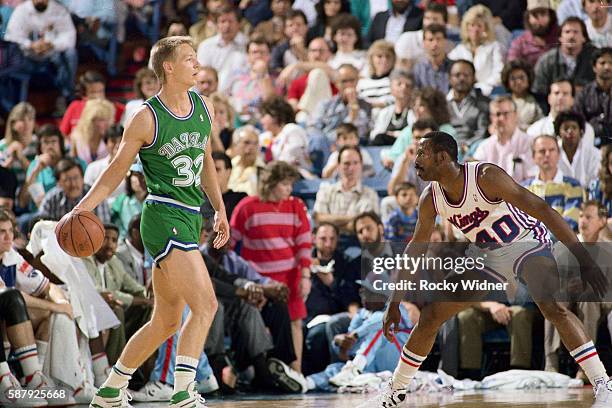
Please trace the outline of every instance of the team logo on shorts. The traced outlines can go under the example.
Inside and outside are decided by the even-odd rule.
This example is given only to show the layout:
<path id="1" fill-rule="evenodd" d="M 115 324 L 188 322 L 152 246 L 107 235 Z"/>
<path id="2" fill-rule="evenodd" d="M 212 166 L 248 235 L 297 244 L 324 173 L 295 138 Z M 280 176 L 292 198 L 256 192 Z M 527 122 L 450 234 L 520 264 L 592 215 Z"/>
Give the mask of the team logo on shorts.
<path id="1" fill-rule="evenodd" d="M 178 234 L 178 232 L 176 228 L 177 227 L 173 227 L 172 230 L 173 234 L 176 235 Z"/>

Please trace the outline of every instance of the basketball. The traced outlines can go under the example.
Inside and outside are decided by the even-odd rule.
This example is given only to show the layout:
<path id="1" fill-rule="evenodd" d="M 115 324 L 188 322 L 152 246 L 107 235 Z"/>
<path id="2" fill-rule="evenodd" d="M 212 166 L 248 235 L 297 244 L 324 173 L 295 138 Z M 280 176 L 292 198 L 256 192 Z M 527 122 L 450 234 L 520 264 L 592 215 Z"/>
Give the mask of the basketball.
<path id="1" fill-rule="evenodd" d="M 90 256 L 97 252 L 102 245 L 105 235 L 105 229 L 99 218 L 92 211 L 84 211 L 77 214 L 68 213 L 60 220 L 55 229 L 56 237 L 61 248 L 70 255 L 76 257 L 85 257 Z"/>

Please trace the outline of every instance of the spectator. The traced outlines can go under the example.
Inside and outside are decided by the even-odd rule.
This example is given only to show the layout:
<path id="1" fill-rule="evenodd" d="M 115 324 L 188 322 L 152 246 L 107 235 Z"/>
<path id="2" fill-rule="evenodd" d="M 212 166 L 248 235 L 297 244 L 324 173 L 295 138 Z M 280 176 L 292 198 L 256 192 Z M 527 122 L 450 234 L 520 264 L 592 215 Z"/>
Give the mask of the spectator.
<path id="1" fill-rule="evenodd" d="M 360 49 L 361 45 L 360 24 L 358 19 L 354 16 L 348 13 L 341 13 L 333 19 L 331 30 L 331 38 L 335 46 L 336 51 L 328 64 L 334 69 L 338 69 L 342 64 L 349 64 L 355 66 L 360 73 L 364 70 L 366 61 L 366 52 Z"/>
<path id="2" fill-rule="evenodd" d="M 316 223 L 328 222 L 337 226 L 343 234 L 354 234 L 352 227 L 353 218 L 360 213 L 367 211 L 379 212 L 379 201 L 377 193 L 369 187 L 362 185 L 362 156 L 357 146 L 346 146 L 339 150 L 338 158 L 339 168 L 339 181 L 332 183 L 322 183 L 317 193 L 314 208 L 314 219 Z"/>
<path id="3" fill-rule="evenodd" d="M 338 162 L 338 151 L 342 149 L 345 146 L 350 146 L 359 147 L 363 160 L 363 177 L 371 177 L 375 175 L 373 160 L 368 151 L 360 147 L 359 146 L 359 139 L 357 127 L 349 123 L 344 123 L 339 125 L 336 131 L 336 139 L 335 150 L 331 153 L 323 170 L 322 174 L 322 178 L 329 178 L 337 176 Z"/>
<path id="4" fill-rule="evenodd" d="M 307 35 L 307 40 L 309 41 L 315 38 L 320 37 L 324 38 L 328 41 L 332 41 L 332 26 L 334 18 L 338 16 L 341 13 L 350 13 L 350 8 L 348 0 L 319 0 L 315 7 L 317 15 L 315 23 L 309 29 Z"/>
<path id="5" fill-rule="evenodd" d="M 595 50 L 593 54 L 593 69 L 595 73 L 595 80 L 589 83 L 580 91 L 576 97 L 575 110 L 582 114 L 586 121 L 592 125 L 596 136 L 595 144 L 599 146 L 612 143 L 612 110 L 612 100 L 610 97 L 610 91 L 612 88 L 612 48 L 607 47 Z"/>
<path id="6" fill-rule="evenodd" d="M 383 40 L 378 40 L 373 43 L 368 50 L 368 75 L 360 79 L 357 84 L 357 88 L 358 96 L 372 106 L 372 119 L 375 121 L 380 110 L 394 102 L 391 93 L 391 81 L 389 76 L 395 65 L 396 58 L 393 44 Z"/>
<path id="7" fill-rule="evenodd" d="M 423 29 L 415 31 L 410 31 L 402 33 L 395 44 L 395 50 L 398 62 L 403 68 L 410 69 L 417 62 L 427 56 L 427 50 L 425 47 L 425 36 L 426 28 L 432 25 L 441 26 L 443 30 L 436 29 L 436 32 L 443 32 L 444 39 L 446 39 L 446 25 L 448 22 L 448 12 L 445 6 L 435 2 L 430 2 L 424 10 L 423 21 Z M 444 41 L 442 52 L 446 55 L 449 50 L 448 43 Z"/>
<path id="8" fill-rule="evenodd" d="M 85 2 L 77 0 L 58 0 L 69 10 L 78 35 L 77 39 L 79 44 L 94 44 L 103 47 L 107 47 L 109 39 L 115 34 L 114 30 L 114 26 L 118 23 L 117 8 L 112 0 L 104 0 L 96 2 Z"/>
<path id="9" fill-rule="evenodd" d="M 582 87 L 594 79 L 594 75 L 592 67 L 592 56 L 594 48 L 589 42 L 589 37 L 584 22 L 577 17 L 569 17 L 562 23 L 558 46 L 541 55 L 535 67 L 535 79 L 532 90 L 537 95 L 545 95 L 553 82 L 561 77 L 569 77 L 576 87 Z"/>
<path id="10" fill-rule="evenodd" d="M 469 9 L 463 16 L 461 26 L 461 36 L 462 42 L 454 49 L 449 53 L 448 57 L 453 60 L 468 60 L 474 64 L 476 71 L 476 82 L 475 86 L 481 90 L 484 95 L 488 96 L 494 87 L 500 84 L 500 75 L 503 68 L 503 57 L 500 43 L 496 41 L 491 12 L 486 6 L 478 5 Z"/>
<path id="11" fill-rule="evenodd" d="M 53 220 L 58 220 L 73 209 L 76 204 L 82 199 L 91 187 L 83 182 L 83 171 L 78 162 L 70 158 L 64 158 L 59 161 L 55 168 L 55 177 L 57 181 L 57 186 L 47 192 L 40 206 L 39 213 L 42 218 Z M 110 222 L 110 213 L 107 204 L 103 201 L 94 211 L 103 223 Z"/>
<path id="12" fill-rule="evenodd" d="M 479 144 L 473 156 L 475 160 L 493 163 L 505 170 L 512 178 L 519 182 L 531 175 L 534 168 L 531 151 L 531 140 L 527 134 L 520 130 L 518 126 L 518 116 L 515 103 L 510 96 L 499 96 L 490 103 L 490 113 L 491 127 L 493 134 Z"/>
<path id="13" fill-rule="evenodd" d="M 19 183 L 22 184 L 26 177 L 26 172 L 36 152 L 36 145 L 37 141 L 34 132 L 36 112 L 33 106 L 26 102 L 20 102 L 12 108 L 7 119 L 4 138 L 0 142 L 0 164 L 14 172 Z"/>
<path id="14" fill-rule="evenodd" d="M 259 154 L 259 134 L 256 128 L 249 125 L 236 129 L 233 134 L 233 143 L 236 155 L 232 160 L 232 169 L 227 187 L 237 192 L 244 192 L 251 196 L 256 195 L 258 190 L 258 184 L 259 174 L 265 165 Z"/>
<path id="15" fill-rule="evenodd" d="M 598 178 L 590 182 L 588 190 L 588 200 L 595 200 L 608 209 L 608 218 L 612 218 L 612 145 L 607 145 L 602 148 L 602 154 L 601 165 L 599 171 Z"/>
<path id="16" fill-rule="evenodd" d="M 247 38 L 244 34 L 240 32 L 240 12 L 229 5 L 225 5 L 219 12 L 217 16 L 217 24 L 218 34 L 205 40 L 198 46 L 197 55 L 198 62 L 203 66 L 211 66 L 217 70 L 219 79 L 219 90 L 224 93 L 230 88 L 231 84 L 230 80 L 232 74 L 235 69 L 246 65 L 246 58 L 245 47 L 247 42 Z"/>
<path id="17" fill-rule="evenodd" d="M 213 120 L 214 125 L 211 131 L 211 143 L 213 150 L 218 152 L 231 151 L 232 145 L 232 139 L 233 125 L 235 122 L 235 112 L 228 98 L 220 93 L 216 92 L 209 96 L 213 105 L 215 114 Z"/>
<path id="18" fill-rule="evenodd" d="M 213 152 L 212 155 L 217 173 L 218 181 L 222 195 L 222 198 L 227 210 L 227 217 L 231 219 L 232 214 L 239 202 L 248 195 L 244 192 L 238 192 L 231 190 L 228 186 L 228 184 L 232 170 L 232 163 L 230 158 L 225 153 L 219 152 Z M 200 210 L 204 217 L 205 218 L 214 219 L 215 212 L 212 206 L 208 200 L 205 201 Z"/>
<path id="19" fill-rule="evenodd" d="M 601 232 L 605 229 L 608 216 L 608 210 L 600 203 L 594 200 L 590 200 L 583 203 L 580 209 L 578 227 L 579 233 L 577 236 L 580 242 L 591 243 L 601 242 L 600 236 Z M 593 331 L 591 327 L 589 327 L 589 333 Z M 599 326 L 595 325 L 595 330 Z"/>
<path id="20" fill-rule="evenodd" d="M 584 190 L 580 184 L 576 179 L 566 176 L 559 170 L 558 166 L 560 154 L 560 149 L 556 137 L 549 135 L 536 136 L 532 143 L 533 162 L 538 166 L 538 171 L 535 177 L 524 180 L 522 185 L 544 200 L 562 216 L 575 232 L 578 228 L 578 218 L 584 194 Z"/>
<path id="21" fill-rule="evenodd" d="M 147 265 L 148 261 L 146 259 L 145 249 L 140 232 L 140 227 L 141 215 L 136 213 L 129 222 L 125 239 L 119 244 L 116 255 L 123 265 L 125 270 L 136 282 L 150 290 L 150 286 L 152 281 L 151 267 Z"/>
<path id="22" fill-rule="evenodd" d="M 255 28 L 252 35 L 263 35 L 266 43 L 268 43 L 271 48 L 281 43 L 285 38 L 284 30 L 285 28 L 285 21 L 287 13 L 291 10 L 291 0 L 272 0 L 270 3 L 270 9 L 273 15 L 271 19 L 259 23 Z"/>
<path id="23" fill-rule="evenodd" d="M 39 72 L 41 64 L 50 64 L 55 71 L 52 75 L 54 86 L 60 90 L 62 99 L 58 105 L 63 105 L 74 96 L 74 80 L 77 68 L 76 37 L 76 31 L 68 11 L 55 0 L 30 0 L 22 3 L 15 8 L 9 20 L 4 40 L 19 44 L 27 59 L 28 63 L 24 71 L 32 73 Z"/>
<path id="24" fill-rule="evenodd" d="M 136 99 L 129 100 L 125 106 L 125 111 L 121 120 L 121 124 L 124 125 L 130 120 L 142 105 L 144 102 L 158 93 L 160 89 L 159 81 L 153 70 L 146 68 L 142 68 L 136 72 L 134 83 L 134 91 Z"/>
<path id="25" fill-rule="evenodd" d="M 125 193 L 120 195 L 114 200 L 110 209 L 111 213 L 111 222 L 116 225 L 119 231 L 119 236 L 122 241 L 128 233 L 128 227 L 131 220 L 134 216 L 141 213 L 144 201 L 148 194 L 142 164 L 139 162 L 132 165 L 125 179 Z"/>
<path id="26" fill-rule="evenodd" d="M 87 101 L 80 119 L 71 136 L 72 141 L 71 150 L 71 154 L 88 164 L 100 158 L 106 157 L 109 153 L 103 139 L 106 133 L 113 122 L 114 107 L 109 101 L 101 99 L 92 99 Z"/>
<path id="27" fill-rule="evenodd" d="M 527 131 L 528 127 L 544 115 L 534 96 L 531 92 L 531 86 L 533 82 L 533 71 L 530 65 L 526 62 L 522 60 L 514 60 L 505 65 L 501 75 L 503 84 L 507 91 L 511 93 L 512 99 L 517 107 L 518 119 L 518 126 L 523 131 Z"/>
<path id="28" fill-rule="evenodd" d="M 588 15 L 586 14 L 582 5 L 582 0 L 561 0 L 556 3 L 556 10 L 559 21 L 565 21 L 569 17 L 575 16 L 586 22 Z"/>
<path id="29" fill-rule="evenodd" d="M 99 73 L 95 71 L 87 71 L 80 76 L 77 91 L 83 97 L 71 102 L 62 118 L 59 128 L 68 140 L 70 140 L 71 135 L 78 123 L 88 100 L 97 99 L 106 100 L 105 92 L 106 82 L 105 78 Z M 114 121 L 111 123 L 119 123 L 124 115 L 125 107 L 122 103 L 116 102 L 111 102 L 114 106 Z"/>
<path id="30" fill-rule="evenodd" d="M 524 15 L 524 19 L 525 32 L 517 38 L 512 41 L 508 54 L 508 61 L 520 59 L 524 60 L 531 66 L 535 66 L 540 56 L 558 44 L 559 28 L 557 22 L 557 16 L 554 9 L 550 7 L 550 0 L 528 0 L 527 5 L 527 10 Z"/>
<path id="31" fill-rule="evenodd" d="M 585 12 L 588 16 L 588 18 L 585 22 L 589 38 L 592 44 L 596 47 L 600 48 L 612 46 L 612 18 L 609 17 L 609 0 L 583 0 L 582 2 Z"/>
<path id="32" fill-rule="evenodd" d="M 527 132 L 532 138 L 544 134 L 555 134 L 554 121 L 559 113 L 573 110 L 574 105 L 575 87 L 569 78 L 559 78 L 550 85 L 550 89 L 547 100 L 551 110 L 547 116 L 538 120 L 528 128 Z M 594 145 L 594 132 L 593 128 L 589 123 L 585 123 L 585 132 L 584 137 L 585 143 Z"/>
<path id="33" fill-rule="evenodd" d="M 423 30 L 423 41 L 422 48 L 424 52 L 423 58 L 414 65 L 413 69 L 413 73 L 415 77 L 415 84 L 417 88 L 430 87 L 436 88 L 446 94 L 449 90 L 449 74 L 451 62 L 447 54 L 447 38 L 445 26 L 436 24 L 427 25 Z"/>
<path id="34" fill-rule="evenodd" d="M 555 118 L 555 135 L 560 139 L 561 157 L 559 167 L 563 174 L 567 175 L 576 179 L 584 186 L 588 184 L 597 177 L 601 160 L 601 151 L 591 144 L 586 143 L 583 139 L 585 128 L 585 123 L 584 118 L 580 114 L 572 112 L 562 112 Z"/>
<path id="35" fill-rule="evenodd" d="M 498 0 L 476 0 L 474 4 L 481 4 L 489 8 L 496 19 L 501 20 L 501 22 L 506 29 L 510 31 L 521 29 L 523 28 L 523 22 L 522 17 L 525 11 L 527 4 L 527 0 L 519 0 L 511 2 L 507 2 Z"/>
<path id="36" fill-rule="evenodd" d="M 410 108 L 412 101 L 412 91 L 414 87 L 414 78 L 410 72 L 396 68 L 390 75 L 391 83 L 391 94 L 394 99 L 394 103 L 380 110 L 373 129 L 370 135 L 370 143 L 373 145 L 392 145 L 400 134 L 402 130 L 411 124 L 414 120 L 414 112 Z"/>
<path id="37" fill-rule="evenodd" d="M 270 67 L 275 74 L 286 67 L 299 61 L 306 61 L 307 58 L 306 39 L 308 27 L 306 17 L 302 11 L 296 9 L 292 9 L 286 14 L 284 33 L 286 39 L 272 49 L 271 63 Z"/>
<path id="38" fill-rule="evenodd" d="M 217 34 L 217 22 L 216 18 L 226 2 L 222 0 L 203 0 L 204 8 L 200 21 L 197 22 L 191 25 L 189 29 L 189 36 L 192 37 L 196 50 L 203 41 Z"/>
<path id="39" fill-rule="evenodd" d="M 407 182 L 403 182 L 396 185 L 394 190 L 394 194 L 398 207 L 392 211 L 389 217 L 384 220 L 385 234 L 385 239 L 396 242 L 407 242 L 411 239 L 415 229 L 418 216 L 417 206 L 418 202 L 418 197 L 415 185 Z"/>
<path id="40" fill-rule="evenodd" d="M 260 195 L 246 198 L 235 209 L 231 220 L 232 238 L 235 243 L 242 242 L 241 256 L 247 261 L 251 261 L 259 272 L 263 275 L 285 284 L 289 287 L 289 296 L 287 302 L 291 319 L 292 334 L 296 360 L 290 365 L 296 372 L 301 372 L 302 348 L 303 340 L 302 321 L 306 316 L 305 302 L 310 291 L 311 238 L 310 227 L 304 203 L 300 200 L 290 196 L 293 184 L 299 174 L 295 168 L 283 162 L 268 164 L 260 185 Z M 279 224 L 279 220 L 290 220 L 290 222 Z M 262 245 L 264 240 L 267 245 Z"/>
<path id="41" fill-rule="evenodd" d="M 109 164 L 115 156 L 118 150 L 123 134 L 123 128 L 117 125 L 113 125 L 106 131 L 102 139 L 106 148 L 108 155 L 90 163 L 87 166 L 83 161 L 83 167 L 86 166 L 84 174 L 84 183 L 91 186 L 98 179 L 102 172 Z M 113 201 L 113 200 L 126 191 L 126 186 L 125 181 L 122 181 L 116 189 L 109 196 L 106 200 L 111 206 Z"/>
<path id="42" fill-rule="evenodd" d="M 208 97 L 214 93 L 216 93 L 218 89 L 218 75 L 216 69 L 210 66 L 201 66 L 199 71 L 196 77 L 194 89 L 200 95 Z"/>
<path id="43" fill-rule="evenodd" d="M 419 30 L 422 26 L 423 11 L 415 5 L 413 0 L 392 0 L 390 9 L 386 11 L 381 11 L 375 15 L 370 26 L 370 30 L 368 34 L 368 42 L 371 44 L 378 40 L 383 39 L 392 43 L 395 43 L 403 32 Z"/>

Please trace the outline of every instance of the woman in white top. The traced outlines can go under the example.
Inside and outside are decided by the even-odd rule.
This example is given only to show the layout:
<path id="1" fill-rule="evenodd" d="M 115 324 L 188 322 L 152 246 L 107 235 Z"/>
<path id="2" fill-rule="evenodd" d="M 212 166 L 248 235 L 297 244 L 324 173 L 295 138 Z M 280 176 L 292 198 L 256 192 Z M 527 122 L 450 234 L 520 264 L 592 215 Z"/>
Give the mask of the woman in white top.
<path id="1" fill-rule="evenodd" d="M 367 54 L 368 58 L 368 77 L 361 78 L 357 85 L 357 90 L 359 98 L 363 99 L 372 105 L 372 121 L 375 122 L 379 111 L 386 106 L 393 104 L 394 99 L 391 93 L 391 85 L 390 74 L 395 64 L 396 58 L 394 47 L 392 43 L 384 40 L 376 40 L 370 47 Z"/>
<path id="2" fill-rule="evenodd" d="M 358 49 L 361 43 L 360 32 L 361 28 L 359 20 L 354 16 L 348 13 L 341 13 L 333 19 L 332 26 L 332 39 L 336 47 L 336 52 L 332 58 L 328 62 L 333 69 L 338 70 L 341 65 L 346 64 L 351 64 L 360 72 L 364 69 L 366 61 L 366 55 L 365 51 Z"/>
<path id="3" fill-rule="evenodd" d="M 143 102 L 158 93 L 160 89 L 159 81 L 153 70 L 146 68 L 142 68 L 136 72 L 134 83 L 134 91 L 136 95 L 136 99 L 133 99 L 127 102 L 123 116 L 121 120 L 121 124 L 124 125 L 136 112 Z"/>
<path id="4" fill-rule="evenodd" d="M 462 42 L 453 49 L 448 55 L 449 59 L 454 60 L 464 59 L 473 63 L 476 69 L 476 87 L 480 89 L 484 95 L 489 95 L 494 87 L 500 85 L 501 73 L 504 63 L 504 59 L 501 45 L 496 39 L 491 11 L 486 7 L 482 5 L 477 5 L 472 7 L 464 14 L 461 25 L 461 36 Z"/>

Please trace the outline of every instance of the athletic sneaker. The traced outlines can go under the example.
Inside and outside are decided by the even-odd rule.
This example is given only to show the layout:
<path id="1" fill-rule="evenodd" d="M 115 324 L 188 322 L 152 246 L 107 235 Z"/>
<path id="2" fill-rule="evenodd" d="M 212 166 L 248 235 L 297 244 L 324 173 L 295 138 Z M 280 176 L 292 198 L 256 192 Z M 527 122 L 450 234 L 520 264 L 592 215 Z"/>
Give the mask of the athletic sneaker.
<path id="1" fill-rule="evenodd" d="M 607 408 L 612 407 L 612 379 L 609 379 L 606 384 L 600 385 L 596 391 L 595 401 L 591 408 Z"/>
<path id="2" fill-rule="evenodd" d="M 48 406 L 67 406 L 76 405 L 76 400 L 72 397 L 73 391 L 65 387 L 58 387 L 52 380 L 48 378 L 40 371 L 36 371 L 28 383 L 24 388 L 25 390 L 57 391 L 49 393 L 46 399 Z"/>
<path id="3" fill-rule="evenodd" d="M 164 383 L 160 381 L 151 381 L 146 384 L 138 391 L 132 393 L 132 397 L 133 401 L 140 402 L 170 401 L 172 397 L 174 391 L 172 386 Z"/>
<path id="4" fill-rule="evenodd" d="M 379 408 L 390 408 L 397 407 L 401 404 L 406 400 L 407 392 L 405 389 L 398 389 L 400 390 L 393 389 L 393 384 L 391 379 L 388 384 L 384 387 L 380 396 L 379 403 Z"/>
<path id="5" fill-rule="evenodd" d="M 49 405 L 44 398 L 35 398 L 34 396 L 20 395 L 17 393 L 24 392 L 22 386 L 12 373 L 6 374 L 8 375 L 3 376 L 0 382 L 0 406 L 15 407 L 45 407 Z M 18 394 L 20 398 L 15 398 Z"/>
<path id="6" fill-rule="evenodd" d="M 193 380 L 188 386 L 186 391 L 180 391 L 174 394 L 171 398 L 169 408 L 208 408 L 205 404 L 205 399 L 196 391 L 197 383 Z"/>
<path id="7" fill-rule="evenodd" d="M 99 389 L 90 404 L 88 408 L 133 408 L 129 402 L 132 398 L 130 394 L 127 391 L 127 387 L 120 389 L 108 387 L 104 387 Z"/>
<path id="8" fill-rule="evenodd" d="M 269 358 L 267 362 L 269 371 L 275 383 L 282 389 L 287 392 L 296 393 L 306 393 L 308 389 L 306 378 L 300 373 L 294 370 L 282 361 L 275 358 Z"/>
<path id="9" fill-rule="evenodd" d="M 354 365 L 352 361 L 348 361 L 343 367 L 341 371 L 330 379 L 329 383 L 337 387 L 347 386 L 352 383 L 355 378 L 361 374 L 361 370 Z"/>
<path id="10" fill-rule="evenodd" d="M 201 394 L 209 394 L 219 390 L 220 387 L 216 378 L 213 373 L 206 378 L 201 381 L 197 383 L 197 391 Z"/>

